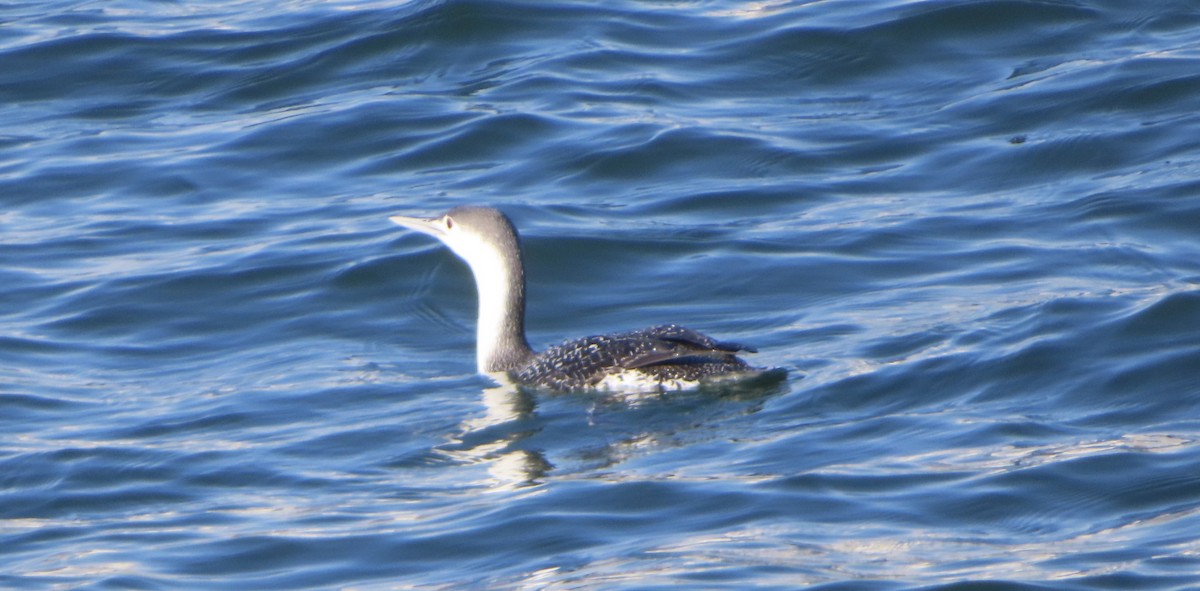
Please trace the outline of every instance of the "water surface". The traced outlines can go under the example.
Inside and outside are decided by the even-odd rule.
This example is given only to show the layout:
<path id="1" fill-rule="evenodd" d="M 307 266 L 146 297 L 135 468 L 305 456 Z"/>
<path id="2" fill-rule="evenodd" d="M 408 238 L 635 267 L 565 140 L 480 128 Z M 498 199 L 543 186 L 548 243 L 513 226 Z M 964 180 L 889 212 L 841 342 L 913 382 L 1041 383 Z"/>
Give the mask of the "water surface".
<path id="1" fill-rule="evenodd" d="M 940 1 L 936 2 L 271 2 L 49 2 L 0 5 L 0 556 L 4 588 L 351 589 L 1190 589 L 1200 585 L 1200 233 L 1200 9 L 1191 2 Z M 517 393 L 474 375 L 474 294 L 468 269 L 434 241 L 388 224 L 388 214 L 431 215 L 467 202 L 501 206 L 523 231 L 529 268 L 529 339 L 536 348 L 586 334 L 675 322 L 760 348 L 753 362 L 789 368 L 789 380 L 775 388 L 635 398 Z"/>

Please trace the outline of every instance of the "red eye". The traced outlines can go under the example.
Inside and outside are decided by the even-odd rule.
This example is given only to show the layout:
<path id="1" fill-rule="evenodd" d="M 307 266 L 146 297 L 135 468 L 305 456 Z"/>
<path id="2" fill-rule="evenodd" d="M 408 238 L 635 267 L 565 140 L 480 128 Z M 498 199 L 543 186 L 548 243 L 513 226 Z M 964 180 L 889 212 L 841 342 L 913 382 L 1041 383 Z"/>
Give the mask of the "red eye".
<path id="1" fill-rule="evenodd" d="M 453 229 L 454 225 L 452 218 L 446 216 L 445 221 L 445 225 L 447 229 Z"/>

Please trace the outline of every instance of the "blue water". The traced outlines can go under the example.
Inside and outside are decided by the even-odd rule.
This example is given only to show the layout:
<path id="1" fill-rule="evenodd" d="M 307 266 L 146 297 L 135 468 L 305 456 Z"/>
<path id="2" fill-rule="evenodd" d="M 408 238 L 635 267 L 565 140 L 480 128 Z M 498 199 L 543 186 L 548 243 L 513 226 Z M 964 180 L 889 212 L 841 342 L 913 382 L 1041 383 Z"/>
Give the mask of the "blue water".
<path id="1" fill-rule="evenodd" d="M 413 2 L 52 0 L 0 4 L 0 588 L 21 589 L 744 589 L 1200 589 L 1200 5 L 1190 1 L 979 1 Z M 788 382 L 772 388 L 648 397 L 514 393 L 474 374 L 474 293 L 468 269 L 434 241 L 388 223 L 388 214 L 427 215 L 469 202 L 505 209 L 525 236 L 530 282 L 529 339 L 539 349 L 568 337 L 675 322 L 761 349 L 752 362 L 789 368 Z"/>

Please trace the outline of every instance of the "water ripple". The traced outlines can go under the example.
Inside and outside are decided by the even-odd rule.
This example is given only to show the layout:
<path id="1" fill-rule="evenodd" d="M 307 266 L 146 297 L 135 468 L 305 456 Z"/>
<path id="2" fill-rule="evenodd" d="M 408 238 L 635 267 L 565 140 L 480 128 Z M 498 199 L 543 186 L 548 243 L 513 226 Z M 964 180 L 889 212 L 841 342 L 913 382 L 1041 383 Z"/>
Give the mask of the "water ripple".
<path id="1" fill-rule="evenodd" d="M 235 2 L 0 5 L 0 196 L 0 513 L 4 587 L 648 589 L 652 588 L 993 589 L 1189 588 L 1197 583 L 1198 356 L 1192 328 L 1200 322 L 1195 91 L 1200 11 L 1172 0 L 1122 6 L 1000 0 L 961 2 L 544 3 L 475 0 Z M 387 214 L 422 215 L 481 201 L 502 206 L 521 227 L 528 264 L 530 341 L 538 347 L 579 335 L 674 321 L 760 347 L 756 362 L 790 368 L 792 378 L 772 389 L 639 397 L 515 393 L 474 374 L 472 276 L 447 250 L 386 223 Z"/>

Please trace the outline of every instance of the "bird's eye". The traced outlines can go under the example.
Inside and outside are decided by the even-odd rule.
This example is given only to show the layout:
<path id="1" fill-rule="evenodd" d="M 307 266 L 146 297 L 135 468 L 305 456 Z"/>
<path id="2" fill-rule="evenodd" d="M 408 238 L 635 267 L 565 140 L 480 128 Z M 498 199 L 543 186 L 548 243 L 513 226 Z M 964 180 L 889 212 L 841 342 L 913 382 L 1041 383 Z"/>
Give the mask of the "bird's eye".
<path id="1" fill-rule="evenodd" d="M 453 229 L 455 224 L 454 223 L 453 219 L 448 216 L 444 218 L 444 223 L 447 229 L 449 230 Z"/>

